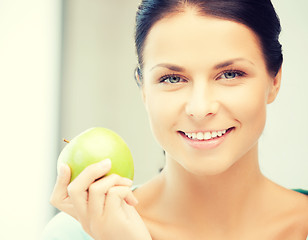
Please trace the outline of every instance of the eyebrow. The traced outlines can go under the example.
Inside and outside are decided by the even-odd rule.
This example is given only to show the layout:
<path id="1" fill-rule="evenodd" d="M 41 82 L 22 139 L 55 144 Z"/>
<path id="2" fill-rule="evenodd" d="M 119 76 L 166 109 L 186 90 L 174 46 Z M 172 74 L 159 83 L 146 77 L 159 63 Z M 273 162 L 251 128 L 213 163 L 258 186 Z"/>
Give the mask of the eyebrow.
<path id="1" fill-rule="evenodd" d="M 254 63 L 247 59 L 243 58 L 237 58 L 229 60 L 228 60 L 218 64 L 214 66 L 214 69 L 219 69 L 232 65 L 237 62 L 242 61 L 244 61 L 250 63 L 252 65 L 254 65 Z M 152 67 L 150 70 L 151 72 L 154 68 L 161 67 L 166 68 L 172 71 L 181 72 L 185 72 L 185 68 L 182 67 L 177 65 L 165 63 L 160 63 L 162 64 L 158 64 Z"/>
<path id="2" fill-rule="evenodd" d="M 161 67 L 166 68 L 172 71 L 180 72 L 184 72 L 185 71 L 185 67 L 184 69 L 183 67 L 172 64 L 164 63 L 160 63 L 162 64 L 158 64 L 151 68 L 150 70 L 151 72 L 154 68 Z"/>
<path id="3" fill-rule="evenodd" d="M 218 69 L 220 69 L 231 65 L 235 63 L 236 62 L 240 61 L 244 61 L 250 63 L 252 65 L 254 65 L 254 63 L 247 59 L 243 58 L 235 58 L 237 59 L 232 59 L 218 64 L 214 66 L 216 67 L 213 68 Z"/>

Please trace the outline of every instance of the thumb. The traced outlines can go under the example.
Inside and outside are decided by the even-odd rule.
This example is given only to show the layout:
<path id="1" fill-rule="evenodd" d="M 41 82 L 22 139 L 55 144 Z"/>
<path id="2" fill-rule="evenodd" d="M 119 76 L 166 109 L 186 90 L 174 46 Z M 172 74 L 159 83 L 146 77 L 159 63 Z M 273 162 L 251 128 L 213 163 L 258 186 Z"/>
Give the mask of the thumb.
<path id="1" fill-rule="evenodd" d="M 58 174 L 56 182 L 50 199 L 50 203 L 55 206 L 61 202 L 68 197 L 68 195 L 67 188 L 70 182 L 70 177 L 71 175 L 69 166 L 65 164 L 60 164 L 58 167 Z"/>
<path id="2" fill-rule="evenodd" d="M 67 195 L 67 186 L 69 185 L 71 176 L 71 172 L 70 168 L 67 164 L 61 163 L 58 167 L 58 173 L 57 180 L 55 186 L 55 190 L 59 192 L 60 193 L 64 193 L 61 195 Z"/>

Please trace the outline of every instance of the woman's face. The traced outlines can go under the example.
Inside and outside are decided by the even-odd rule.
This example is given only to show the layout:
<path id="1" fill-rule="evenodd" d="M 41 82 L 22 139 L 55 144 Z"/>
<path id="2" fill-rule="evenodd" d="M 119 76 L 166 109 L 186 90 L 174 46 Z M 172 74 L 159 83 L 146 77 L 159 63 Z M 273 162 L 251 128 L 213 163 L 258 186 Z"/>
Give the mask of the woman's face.
<path id="1" fill-rule="evenodd" d="M 157 140 L 166 152 L 167 161 L 173 161 L 193 173 L 199 175 L 211 175 L 220 173 L 226 170 L 236 162 L 256 152 L 258 139 L 264 128 L 266 116 L 266 105 L 274 100 L 279 88 L 280 80 L 280 73 L 274 78 L 268 73 L 258 40 L 254 33 L 246 26 L 235 22 L 210 17 L 198 16 L 192 10 L 165 18 L 156 23 L 152 28 L 148 35 L 143 52 L 144 62 L 142 91 L 152 130 Z"/>

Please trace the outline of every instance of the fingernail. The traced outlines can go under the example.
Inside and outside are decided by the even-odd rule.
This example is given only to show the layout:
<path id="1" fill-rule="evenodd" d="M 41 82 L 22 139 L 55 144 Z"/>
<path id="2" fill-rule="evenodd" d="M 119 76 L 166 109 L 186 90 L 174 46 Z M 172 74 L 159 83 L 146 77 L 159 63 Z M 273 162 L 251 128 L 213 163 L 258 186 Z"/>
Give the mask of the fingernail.
<path id="1" fill-rule="evenodd" d="M 132 206 L 136 206 L 139 202 L 135 196 L 134 195 L 130 195 L 125 198 L 126 203 Z"/>
<path id="2" fill-rule="evenodd" d="M 110 167 L 111 165 L 111 160 L 109 159 L 105 159 L 100 162 L 101 167 L 106 168 L 106 167 Z"/>
<path id="3" fill-rule="evenodd" d="M 66 167 L 64 163 L 60 163 L 58 169 L 58 176 L 61 176 L 65 175 L 65 169 Z"/>
<path id="4" fill-rule="evenodd" d="M 124 180 L 127 184 L 127 185 L 131 186 L 133 183 L 134 182 L 130 179 L 126 178 L 124 178 Z"/>

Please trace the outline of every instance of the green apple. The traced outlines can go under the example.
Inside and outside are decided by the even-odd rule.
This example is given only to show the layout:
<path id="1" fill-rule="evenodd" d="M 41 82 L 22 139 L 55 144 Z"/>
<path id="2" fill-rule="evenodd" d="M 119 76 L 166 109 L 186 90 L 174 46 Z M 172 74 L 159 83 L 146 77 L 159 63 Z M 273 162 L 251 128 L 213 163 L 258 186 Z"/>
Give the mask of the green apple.
<path id="1" fill-rule="evenodd" d="M 58 164 L 63 163 L 68 164 L 71 169 L 71 181 L 73 181 L 88 165 L 99 162 L 108 158 L 111 160 L 112 166 L 107 175 L 116 174 L 133 180 L 134 174 L 134 167 L 132 155 L 127 145 L 119 135 L 108 129 L 100 127 L 94 127 L 96 128 L 91 128 L 83 132 L 71 140 L 64 148 L 60 154 L 58 160 Z"/>

